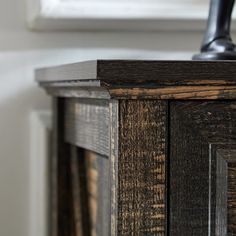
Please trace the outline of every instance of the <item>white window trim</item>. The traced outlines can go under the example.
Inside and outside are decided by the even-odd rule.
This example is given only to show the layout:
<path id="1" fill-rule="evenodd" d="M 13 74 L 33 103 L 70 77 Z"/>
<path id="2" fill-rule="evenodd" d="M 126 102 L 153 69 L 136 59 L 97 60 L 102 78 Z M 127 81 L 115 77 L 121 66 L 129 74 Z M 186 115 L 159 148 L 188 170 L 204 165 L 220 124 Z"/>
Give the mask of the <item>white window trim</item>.
<path id="1" fill-rule="evenodd" d="M 206 24 L 205 21 L 208 15 L 209 1 L 201 0 L 146 0 L 141 3 L 135 0 L 123 1 L 117 0 L 117 3 L 106 0 L 37 0 L 28 0 L 28 20 L 30 28 L 38 30 L 136 30 L 184 30 L 190 30 L 192 31 L 204 29 Z"/>

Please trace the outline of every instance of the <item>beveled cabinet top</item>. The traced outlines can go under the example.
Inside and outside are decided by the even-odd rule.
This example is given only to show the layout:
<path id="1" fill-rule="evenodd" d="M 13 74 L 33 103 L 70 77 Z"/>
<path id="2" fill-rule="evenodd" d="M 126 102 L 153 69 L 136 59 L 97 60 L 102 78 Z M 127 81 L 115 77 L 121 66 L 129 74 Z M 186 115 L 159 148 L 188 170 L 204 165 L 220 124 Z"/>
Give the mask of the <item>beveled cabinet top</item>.
<path id="1" fill-rule="evenodd" d="M 59 66 L 48 68 L 36 69 L 36 79 L 40 85 L 46 89 L 48 93 L 55 96 L 74 97 L 110 98 L 131 99 L 144 98 L 167 99 L 236 99 L 236 62 L 232 61 L 172 61 L 130 60 L 97 60 L 95 61 L 87 61 L 78 63 Z"/>

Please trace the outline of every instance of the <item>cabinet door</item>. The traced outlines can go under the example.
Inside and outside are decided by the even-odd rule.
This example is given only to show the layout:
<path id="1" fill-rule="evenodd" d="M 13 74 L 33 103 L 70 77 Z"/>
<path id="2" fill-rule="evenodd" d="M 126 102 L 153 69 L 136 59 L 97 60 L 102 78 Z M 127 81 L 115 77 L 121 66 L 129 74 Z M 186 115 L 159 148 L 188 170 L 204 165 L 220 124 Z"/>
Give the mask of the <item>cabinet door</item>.
<path id="1" fill-rule="evenodd" d="M 170 235 L 177 236 L 217 236 L 236 235 L 236 102 L 224 101 L 174 101 L 170 103 L 170 135 L 169 188 L 170 197 L 169 202 L 169 227 Z"/>

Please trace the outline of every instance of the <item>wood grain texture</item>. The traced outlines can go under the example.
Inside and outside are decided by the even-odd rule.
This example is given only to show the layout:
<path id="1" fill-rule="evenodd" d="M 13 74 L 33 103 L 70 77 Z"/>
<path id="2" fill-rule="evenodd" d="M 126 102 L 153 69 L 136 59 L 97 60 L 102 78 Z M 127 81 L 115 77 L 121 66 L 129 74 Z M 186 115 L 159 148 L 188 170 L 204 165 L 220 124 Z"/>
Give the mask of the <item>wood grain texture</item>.
<path id="1" fill-rule="evenodd" d="M 118 170 L 118 235 L 133 235 L 137 236 L 142 235 L 155 235 L 162 236 L 166 235 L 166 155 L 166 138 L 167 104 L 166 102 L 146 100 L 141 101 L 127 100 L 121 100 L 119 107 L 119 147 Z"/>
<path id="2" fill-rule="evenodd" d="M 110 235 L 115 236 L 119 235 L 118 234 L 118 225 L 117 221 L 118 217 L 118 161 L 119 155 L 118 157 L 119 150 L 118 152 L 119 140 L 119 101 L 117 100 L 110 100 L 109 104 L 110 118 L 110 148 L 109 163 L 110 179 L 109 177 L 110 183 L 109 182 L 110 190 L 110 215 L 111 213 L 110 220 L 111 224 L 110 229 Z"/>
<path id="3" fill-rule="evenodd" d="M 113 88 L 109 89 L 110 97 L 120 99 L 151 99 L 170 100 L 174 99 L 179 100 L 194 99 L 198 100 L 205 99 L 211 100 L 220 99 L 236 99 L 236 86 L 218 86 L 206 85 L 204 86 L 200 85 L 198 86 L 169 86 L 157 88 Z"/>
<path id="4" fill-rule="evenodd" d="M 63 113 L 63 109 L 64 105 L 63 99 L 60 99 L 54 98 L 52 107 L 53 113 L 53 121 L 52 144 L 51 157 L 49 161 L 51 175 L 50 176 L 49 182 L 50 190 L 49 189 L 50 197 L 50 212 L 49 221 L 50 225 L 49 230 L 50 235 L 55 236 L 59 235 L 58 234 L 58 159 L 59 153 L 61 153 L 63 149 L 63 145 L 61 144 L 64 144 L 63 139 L 63 122 L 64 124 L 63 117 L 61 117 L 61 115 Z"/>
<path id="5" fill-rule="evenodd" d="M 219 154 L 219 150 L 214 151 L 211 158 L 214 158 L 216 154 L 216 183 L 216 197 L 215 195 L 216 201 L 215 200 L 216 209 L 216 213 L 215 234 L 218 235 L 227 235 L 227 187 L 228 189 L 227 177 L 228 167 L 226 159 Z M 212 166 L 211 164 L 211 169 L 213 169 Z M 217 147 L 213 147 L 215 148 L 217 149 Z M 210 179 L 210 183 L 212 182 Z"/>
<path id="6" fill-rule="evenodd" d="M 75 236 L 110 236 L 109 230 L 110 228 L 110 207 L 109 200 L 110 202 L 109 187 L 109 177 L 108 175 L 109 171 L 108 167 L 109 163 L 108 158 L 87 150 L 82 149 L 72 145 L 71 150 L 71 161 L 70 165 L 72 185 L 73 226 L 73 231 Z"/>
<path id="7" fill-rule="evenodd" d="M 51 163 L 51 194 L 50 192 L 51 200 L 51 226 L 50 235 L 57 236 L 68 236 L 66 235 L 74 236 L 73 223 L 71 186 L 70 163 L 70 145 L 64 142 L 64 117 L 63 115 L 65 106 L 65 102 L 63 98 L 54 99 L 54 106 L 53 139 L 53 149 Z"/>
<path id="8" fill-rule="evenodd" d="M 227 225 L 227 232 L 229 236 L 236 235 L 236 163 L 235 161 L 228 164 L 228 181 L 227 198 L 228 196 L 227 203 L 228 208 L 227 217 L 228 220 Z M 234 155 L 236 154 L 235 152 Z"/>
<path id="9" fill-rule="evenodd" d="M 235 157 L 236 143 L 214 143 L 209 145 L 209 151 L 210 152 L 209 159 L 209 168 L 210 166 L 209 174 L 210 178 L 209 179 L 209 184 L 211 196 L 209 199 L 210 208 L 209 206 L 209 212 L 211 212 L 211 216 L 210 220 L 212 224 L 208 226 L 216 228 L 214 233 L 214 229 L 211 230 L 213 235 L 228 235 L 228 221 L 229 221 L 228 217 L 229 211 L 234 210 L 229 207 L 228 200 L 228 164 L 235 161 Z"/>
<path id="10" fill-rule="evenodd" d="M 46 89 L 48 93 L 54 96 L 73 97 L 87 97 L 129 99 L 135 99 L 139 98 L 146 99 L 204 99 L 236 99 L 236 64 L 232 61 L 162 61 L 106 60 L 99 60 L 93 61 L 37 70 L 36 75 L 37 81 Z"/>
<path id="11" fill-rule="evenodd" d="M 84 190 L 88 192 L 87 198 L 88 196 L 88 207 L 90 214 L 90 221 L 91 223 L 90 228 L 91 236 L 98 236 L 96 227 L 98 223 L 97 219 L 98 207 L 100 207 L 98 204 L 98 190 L 99 192 L 98 185 L 98 175 L 100 174 L 96 166 L 96 158 L 97 160 L 96 154 L 93 153 L 89 151 L 85 150 L 86 173 L 87 184 L 87 188 L 88 189 Z"/>
<path id="12" fill-rule="evenodd" d="M 222 80 L 226 84 L 235 84 L 236 73 L 235 62 L 223 61 L 166 61 L 158 60 L 160 61 L 144 60 L 97 60 L 95 61 L 90 61 L 58 66 L 49 68 L 40 69 L 36 70 L 36 80 L 41 83 L 60 82 L 70 81 L 69 82 L 81 81 L 81 83 L 96 83 L 101 82 L 101 84 L 111 87 L 132 84 L 133 86 L 138 85 L 138 87 L 145 84 L 150 86 L 163 85 L 199 84 L 199 79 L 201 80 L 201 84 L 206 84 L 206 81 L 213 81 L 214 84 L 222 84 Z"/>
<path id="13" fill-rule="evenodd" d="M 97 213 L 97 171 L 93 165 L 95 160 L 94 158 L 90 156 L 86 150 L 79 148 L 75 146 L 71 146 L 71 161 L 70 165 L 72 186 L 72 196 L 73 216 L 74 236 L 96 236 L 96 222 L 93 220 Z"/>
<path id="14" fill-rule="evenodd" d="M 110 99 L 111 97 L 107 89 L 99 87 L 81 87 L 81 84 L 79 87 L 78 83 L 71 83 L 65 82 L 67 83 L 60 83 L 59 86 L 56 82 L 54 85 L 54 83 L 49 86 L 45 87 L 47 93 L 51 95 L 49 96 L 59 97 L 72 98 L 86 98 L 91 99 L 89 98 L 104 99 Z"/>
<path id="15" fill-rule="evenodd" d="M 108 167 L 109 163 L 108 158 L 93 152 L 85 150 L 86 167 L 88 187 L 87 192 L 88 190 L 88 196 L 90 216 L 91 228 L 91 236 L 110 236 L 109 232 L 110 226 L 110 199 L 109 190 L 110 192 L 109 183 L 109 174 L 108 176 L 109 171 Z"/>
<path id="16" fill-rule="evenodd" d="M 157 85 L 182 85 L 186 84 L 191 85 L 198 84 L 205 84 L 212 80 L 214 84 L 219 84 L 223 79 L 224 83 L 235 84 L 236 73 L 235 62 L 231 63 L 226 61 L 191 61 L 193 60 L 185 61 L 153 61 L 149 60 L 145 61 L 141 60 L 97 60 L 97 75 L 100 80 L 102 85 L 106 85 L 109 87 L 122 86 L 130 84 L 134 87 L 139 87 L 145 85 L 148 87 L 154 87 Z"/>
<path id="17" fill-rule="evenodd" d="M 89 150 L 108 156 L 109 154 L 109 104 L 107 100 L 78 99 L 67 99 L 66 103 L 65 112 L 65 137 L 66 141 L 70 143 Z"/>
<path id="18" fill-rule="evenodd" d="M 227 101 L 172 101 L 170 104 L 170 160 L 170 235 L 185 236 L 213 235 L 217 235 L 215 231 L 217 219 L 216 207 L 217 181 L 216 175 L 217 171 L 217 160 L 215 152 L 219 149 L 230 149 L 236 137 L 236 103 Z"/>
<path id="19" fill-rule="evenodd" d="M 37 70 L 36 75 L 38 81 L 52 96 L 66 97 L 56 99 L 54 114 L 54 143 L 52 161 L 52 203 L 52 228 L 50 236 L 76 235 L 97 236 L 143 235 L 170 236 L 229 235 L 235 235 L 236 203 L 235 185 L 236 167 L 234 163 L 228 163 L 226 168 L 225 162 L 217 162 L 217 152 L 232 151 L 236 133 L 236 62 L 217 61 L 213 62 L 181 61 L 145 61 L 100 60 Z M 72 153 L 69 143 L 88 150 L 83 155 Z M 224 178 L 227 171 L 227 179 Z"/>
<path id="20" fill-rule="evenodd" d="M 79 158 L 84 158 L 84 154 L 82 150 L 77 151 L 79 149 L 75 146 L 71 146 L 71 159 L 70 164 L 71 178 L 72 184 L 71 182 L 72 188 L 72 201 L 73 213 L 74 231 L 74 235 L 77 236 L 83 236 L 83 228 L 84 226 L 82 220 L 82 205 L 81 194 L 81 190 L 83 191 L 83 189 L 81 189 L 80 179 L 79 160 Z"/>
<path id="21" fill-rule="evenodd" d="M 173 99 L 199 99 L 208 99 L 212 100 L 219 99 L 236 99 L 236 86 L 234 85 L 220 85 L 212 85 L 211 82 L 213 81 L 209 81 L 209 84 L 201 85 L 194 85 L 188 86 L 184 85 L 178 86 L 163 86 L 150 88 L 136 87 L 128 86 L 130 87 L 117 87 L 106 89 L 108 88 L 102 88 L 92 87 L 88 88 L 84 87 L 77 87 L 77 85 L 74 87 L 68 86 L 68 83 L 62 83 L 59 87 L 55 87 L 51 86 L 45 88 L 48 93 L 52 96 L 58 96 L 72 98 L 85 98 L 108 99 L 113 99 L 111 98 L 120 99 L 158 99 L 162 100 Z"/>
<path id="22" fill-rule="evenodd" d="M 224 180 L 224 186 L 217 184 L 219 192 L 216 196 L 217 200 L 223 198 L 224 202 L 215 205 L 220 209 L 220 213 L 223 212 L 223 214 L 216 213 L 220 216 L 219 217 L 218 225 L 216 223 L 216 227 L 221 229 L 217 232 L 222 233 L 216 235 L 236 235 L 236 149 L 236 145 L 231 145 L 229 149 L 221 149 L 217 151 L 218 157 L 218 162 L 223 163 L 216 168 L 221 167 L 220 171 L 217 172 L 218 176 L 218 182 Z M 225 223 L 226 224 L 222 224 L 222 222 Z M 219 225 L 222 227 L 217 226 Z"/>

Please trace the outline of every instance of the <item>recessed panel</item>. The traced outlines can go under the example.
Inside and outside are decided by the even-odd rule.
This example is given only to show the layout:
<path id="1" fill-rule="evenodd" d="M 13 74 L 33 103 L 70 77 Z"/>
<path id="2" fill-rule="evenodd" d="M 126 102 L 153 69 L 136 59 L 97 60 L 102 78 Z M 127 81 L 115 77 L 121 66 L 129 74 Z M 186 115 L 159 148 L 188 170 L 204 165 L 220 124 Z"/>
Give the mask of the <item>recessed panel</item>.
<path id="1" fill-rule="evenodd" d="M 171 236 L 219 236 L 232 235 L 228 233 L 233 230 L 229 223 L 229 214 L 232 214 L 231 219 L 233 219 L 234 207 L 230 199 L 234 199 L 234 185 L 231 183 L 234 177 L 234 165 L 229 169 L 224 160 L 217 160 L 217 151 L 221 149 L 226 150 L 232 150 L 234 147 L 234 141 L 236 138 L 236 117 L 235 102 L 221 101 L 222 102 L 214 101 L 209 102 L 201 101 L 174 101 L 170 103 L 170 192 L 169 213 L 169 230 Z M 231 176 L 226 175 L 231 172 Z"/>

